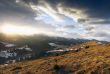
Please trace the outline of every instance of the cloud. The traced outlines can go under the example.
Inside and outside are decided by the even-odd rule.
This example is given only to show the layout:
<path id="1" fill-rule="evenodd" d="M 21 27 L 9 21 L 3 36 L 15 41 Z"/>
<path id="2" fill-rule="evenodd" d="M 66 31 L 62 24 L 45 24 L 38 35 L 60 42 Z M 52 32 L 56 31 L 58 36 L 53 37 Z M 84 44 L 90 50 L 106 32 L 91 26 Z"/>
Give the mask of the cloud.
<path id="1" fill-rule="evenodd" d="M 48 7 L 47 6 L 49 7 L 46 9 L 50 9 L 57 12 L 67 15 L 68 12 L 70 15 L 73 15 L 72 18 L 74 17 L 78 19 L 78 18 L 82 18 L 83 19 L 90 18 L 105 19 L 109 19 L 110 17 L 110 13 L 109 15 L 110 11 L 109 9 L 110 7 L 110 1 L 108 0 L 99 0 L 101 1 L 97 0 L 54 0 L 56 1 L 52 0 L 41 0 L 43 1 L 39 0 L 22 0 L 20 1 L 25 1 L 23 2 L 30 4 L 28 3 L 33 3 L 37 5 L 40 5 L 46 7 L 44 6 Z"/>
<path id="2" fill-rule="evenodd" d="M 90 38 L 102 40 L 105 39 L 105 40 L 109 40 L 110 35 L 109 31 L 110 23 L 110 9 L 109 11 L 110 5 L 110 1 L 108 0 L 71 0 L 1 0 L 0 3 L 0 17 L 1 23 L 6 22 L 12 22 L 23 25 L 23 24 L 28 25 L 32 25 L 30 26 L 36 27 L 36 29 L 40 28 L 41 30 L 46 32 L 52 35 L 68 37 L 79 38 Z"/>
<path id="3" fill-rule="evenodd" d="M 110 11 L 109 9 L 110 7 L 110 1 L 108 0 L 99 0 L 101 1 L 95 0 L 54 0 L 56 1 L 52 0 L 43 0 L 46 2 L 51 5 L 52 8 L 56 10 L 56 9 L 60 12 L 58 13 L 64 14 L 68 16 L 73 18 L 74 19 L 78 20 L 79 19 L 82 23 L 82 19 L 84 22 L 84 19 L 91 19 L 89 20 L 94 19 L 104 19 L 105 20 L 110 19 L 110 13 L 109 15 Z M 105 22 L 103 21 L 101 22 L 99 23 L 102 24 Z"/>
<path id="4" fill-rule="evenodd" d="M 51 17 L 56 21 L 61 21 L 60 17 L 57 16 L 54 11 L 51 11 L 53 10 L 48 7 L 47 8 L 39 6 L 38 6 L 37 9 L 38 9 Z"/>
<path id="5" fill-rule="evenodd" d="M 15 23 L 18 24 L 18 23 L 21 24 L 31 24 L 33 21 L 33 17 L 35 17 L 35 14 L 29 6 L 23 3 L 19 3 L 19 4 L 15 2 L 17 1 L 14 0 L 0 0 L 0 18 L 2 21 L 2 23 L 9 22 Z"/>
<path id="6" fill-rule="evenodd" d="M 87 22 L 90 24 L 94 24 L 103 25 L 101 24 L 105 25 L 103 24 L 107 25 L 110 24 L 110 19 L 97 19 L 99 20 L 95 19 L 97 20 Z"/>

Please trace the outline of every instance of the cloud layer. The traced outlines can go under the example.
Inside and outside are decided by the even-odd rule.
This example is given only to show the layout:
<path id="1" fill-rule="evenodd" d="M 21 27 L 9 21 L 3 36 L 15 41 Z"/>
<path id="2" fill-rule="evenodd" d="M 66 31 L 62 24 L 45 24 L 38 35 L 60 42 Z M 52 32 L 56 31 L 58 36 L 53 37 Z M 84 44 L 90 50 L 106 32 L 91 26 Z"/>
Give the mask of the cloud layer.
<path id="1" fill-rule="evenodd" d="M 96 39 L 101 40 L 105 40 L 110 41 L 109 36 L 110 38 L 110 33 L 109 31 L 110 27 L 109 23 L 110 25 L 110 1 L 108 0 L 1 0 L 0 3 L 0 16 L 1 24 L 3 24 L 5 22 L 11 22 L 15 23 L 22 22 L 16 25 L 27 25 L 31 26 L 36 27 L 36 29 L 40 28 L 41 30 L 50 35 L 61 36 L 65 37 L 78 38 Z"/>

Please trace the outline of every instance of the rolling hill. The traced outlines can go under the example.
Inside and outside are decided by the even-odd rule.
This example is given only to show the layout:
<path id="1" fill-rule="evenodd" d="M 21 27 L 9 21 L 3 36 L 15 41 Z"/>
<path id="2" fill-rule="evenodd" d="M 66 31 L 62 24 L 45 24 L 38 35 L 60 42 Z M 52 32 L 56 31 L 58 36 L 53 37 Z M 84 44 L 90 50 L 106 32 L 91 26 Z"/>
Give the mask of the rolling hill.
<path id="1" fill-rule="evenodd" d="M 75 45 L 71 45 L 71 46 L 67 48 L 73 50 L 69 52 L 65 52 L 64 54 L 60 55 L 59 54 L 55 56 L 46 57 L 35 60 L 19 62 L 19 63 L 12 64 L 6 65 L 8 64 L 2 65 L 0 66 L 0 70 L 1 74 L 110 74 L 110 45 L 109 43 L 105 44 L 100 42 L 92 41 L 88 42 L 86 42 L 81 44 Z"/>

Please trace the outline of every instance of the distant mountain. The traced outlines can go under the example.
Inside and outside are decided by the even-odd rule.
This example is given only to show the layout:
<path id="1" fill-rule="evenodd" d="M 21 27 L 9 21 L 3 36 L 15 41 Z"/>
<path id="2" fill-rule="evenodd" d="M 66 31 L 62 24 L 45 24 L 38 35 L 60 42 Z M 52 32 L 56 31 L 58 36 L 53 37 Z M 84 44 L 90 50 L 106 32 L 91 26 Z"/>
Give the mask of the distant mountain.
<path id="1" fill-rule="evenodd" d="M 9 36 L 2 34 L 0 34 L 0 45 L 1 43 L 0 48 L 0 55 L 8 54 L 7 51 L 8 50 L 11 48 L 14 48 L 11 50 L 13 50 L 12 52 L 14 53 L 18 50 L 20 52 L 24 52 L 24 50 L 19 50 L 19 48 L 23 48 L 22 47 L 25 49 L 26 49 L 28 48 L 24 48 L 24 46 L 28 46 L 31 50 L 32 48 L 32 52 L 34 52 L 33 55 L 34 53 L 34 57 L 32 59 L 40 58 L 42 57 L 56 55 L 56 53 L 49 53 L 51 52 L 68 51 L 68 49 L 64 49 L 70 47 L 71 45 L 75 45 L 87 42 L 87 41 L 91 41 L 92 40 L 80 39 L 65 38 L 61 37 L 52 37 L 44 35 L 40 35 L 26 36 L 19 36 L 21 35 L 15 36 Z M 22 53 L 23 56 L 27 54 L 23 53 Z M 97 40 L 93 40 L 95 41 L 99 42 Z M 103 41 L 103 43 L 107 43 L 105 42 Z M 31 53 L 30 50 L 29 53 Z M 1 57 L 2 59 L 4 58 L 2 57 Z M 17 50 L 15 50 L 16 48 Z M 5 54 L 4 52 L 5 50 Z M 16 58 L 15 56 L 14 58 Z"/>
<path id="2" fill-rule="evenodd" d="M 15 64 L 11 64 L 7 65 L 8 64 L 2 65 L 0 66 L 0 70 L 1 74 L 11 74 L 15 73 L 16 74 L 16 73 L 27 74 L 110 74 L 110 43 L 105 43 L 97 41 L 88 41 L 90 42 L 85 42 L 81 44 L 73 45 L 70 46 L 65 49 L 67 50 L 68 48 L 68 51 L 67 51 L 61 55 L 57 54 L 56 56 L 47 57 L 31 61 L 20 62 Z M 61 52 L 63 51 L 59 51 L 57 52 Z"/>
<path id="3" fill-rule="evenodd" d="M 36 59 L 38 57 L 45 56 L 45 52 L 50 50 L 57 49 L 70 46 L 70 45 L 74 45 L 79 44 L 90 40 L 80 39 L 74 39 L 70 38 L 56 37 L 52 37 L 44 35 L 40 35 L 26 36 L 19 36 L 21 35 L 15 36 L 7 36 L 3 34 L 0 34 L 0 40 L 1 42 L 5 42 L 17 45 L 18 46 L 22 46 L 27 45 L 32 49 L 33 49 L 34 52 L 36 52 Z M 49 44 L 52 43 L 57 45 L 58 46 L 53 46 Z"/>

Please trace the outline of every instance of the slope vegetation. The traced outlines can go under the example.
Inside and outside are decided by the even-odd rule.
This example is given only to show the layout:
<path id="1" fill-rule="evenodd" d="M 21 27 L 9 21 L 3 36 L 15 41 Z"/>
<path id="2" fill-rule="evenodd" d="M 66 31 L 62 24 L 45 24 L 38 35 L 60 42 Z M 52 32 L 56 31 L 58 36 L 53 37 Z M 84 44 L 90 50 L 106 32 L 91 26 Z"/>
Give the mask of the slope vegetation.
<path id="1" fill-rule="evenodd" d="M 98 43 L 94 41 L 90 41 L 92 42 L 87 42 L 79 45 L 71 46 L 70 45 L 69 49 L 73 49 L 73 51 L 65 53 L 66 54 L 54 56 L 42 58 L 37 60 L 27 61 L 17 63 L 8 65 L 7 66 L 1 65 L 0 70 L 1 73 L 0 74 L 110 74 L 110 44 L 104 44 Z M 77 48 L 77 51 L 74 51 L 74 49 L 76 50 Z"/>

